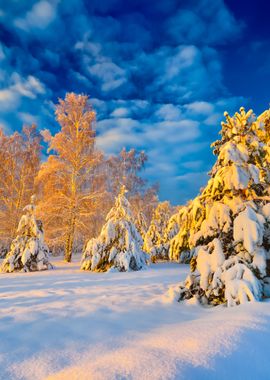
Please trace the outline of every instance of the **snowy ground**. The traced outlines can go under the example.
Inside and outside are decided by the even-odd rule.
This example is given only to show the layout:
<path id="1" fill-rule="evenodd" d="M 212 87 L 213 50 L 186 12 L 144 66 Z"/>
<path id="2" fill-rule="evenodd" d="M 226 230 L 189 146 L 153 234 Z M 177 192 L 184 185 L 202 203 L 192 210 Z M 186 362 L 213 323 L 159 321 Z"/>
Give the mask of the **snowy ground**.
<path id="1" fill-rule="evenodd" d="M 56 270 L 47 272 L 26 274 L 0 274 L 0 378 L 4 380 L 31 379 L 57 379 L 80 380 L 119 379 L 161 380 L 170 379 L 270 379 L 269 355 L 270 351 L 270 303 L 251 304 L 230 309 L 222 307 L 207 309 L 194 305 L 173 303 L 167 293 L 168 288 L 184 278 L 188 270 L 187 266 L 174 264 L 154 264 L 149 270 L 135 273 L 114 273 L 100 274 L 80 272 L 77 264 L 64 264 L 56 261 Z"/>

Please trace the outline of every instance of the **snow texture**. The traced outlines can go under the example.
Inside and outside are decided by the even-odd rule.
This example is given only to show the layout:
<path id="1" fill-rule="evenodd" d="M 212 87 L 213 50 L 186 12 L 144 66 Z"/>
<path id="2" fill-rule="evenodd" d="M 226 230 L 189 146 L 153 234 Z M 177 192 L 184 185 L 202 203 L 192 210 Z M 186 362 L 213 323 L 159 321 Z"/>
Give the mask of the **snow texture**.
<path id="1" fill-rule="evenodd" d="M 270 302 L 242 305 L 235 309 L 221 307 L 204 308 L 196 304 L 194 299 L 180 304 L 173 301 L 177 288 L 177 282 L 184 279 L 190 269 L 186 266 L 173 263 L 160 263 L 153 265 L 146 271 L 126 273 L 88 273 L 80 271 L 78 263 L 71 264 L 54 261 L 55 270 L 25 274 L 20 273 L 0 275 L 0 336 L 1 380 L 115 380 L 119 379 L 142 380 L 150 379 L 155 380 L 204 380 L 239 380 L 270 379 L 270 370 L 268 357 L 270 350 Z"/>

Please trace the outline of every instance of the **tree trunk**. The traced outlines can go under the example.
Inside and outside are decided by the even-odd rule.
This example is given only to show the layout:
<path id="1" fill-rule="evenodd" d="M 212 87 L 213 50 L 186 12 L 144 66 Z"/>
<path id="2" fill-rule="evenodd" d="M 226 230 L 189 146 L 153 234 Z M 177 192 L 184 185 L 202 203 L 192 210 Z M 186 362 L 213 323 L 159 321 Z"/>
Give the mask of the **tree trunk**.
<path id="1" fill-rule="evenodd" d="M 72 258 L 72 252 L 73 248 L 74 236 L 75 228 L 76 216 L 73 216 L 70 223 L 70 228 L 67 236 L 65 250 L 65 256 L 64 258 L 66 262 L 70 263 Z"/>

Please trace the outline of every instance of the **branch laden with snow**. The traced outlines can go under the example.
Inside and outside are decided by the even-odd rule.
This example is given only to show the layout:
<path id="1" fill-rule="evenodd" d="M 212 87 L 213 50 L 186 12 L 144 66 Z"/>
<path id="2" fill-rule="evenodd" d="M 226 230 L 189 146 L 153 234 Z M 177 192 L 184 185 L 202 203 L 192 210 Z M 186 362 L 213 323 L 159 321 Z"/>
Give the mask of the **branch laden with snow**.
<path id="1" fill-rule="evenodd" d="M 180 287 L 180 300 L 195 297 L 203 303 L 216 305 L 222 303 L 232 306 L 248 301 L 260 300 L 263 296 L 267 296 L 266 260 L 270 259 L 269 252 L 270 245 L 269 220 L 269 213 L 270 209 L 269 198 L 270 173 L 269 168 L 269 137 L 264 122 L 268 113 L 256 119 L 252 110 L 247 112 L 241 107 L 240 112 L 231 117 L 225 112 L 226 122 L 222 122 L 221 139 L 212 144 L 217 160 L 210 173 L 211 177 L 207 185 L 198 196 L 184 208 L 180 210 L 179 219 L 180 230 L 171 243 L 170 257 L 188 257 L 191 265 L 191 272 L 187 279 Z"/>
<path id="2" fill-rule="evenodd" d="M 49 261 L 49 251 L 47 246 L 44 241 L 42 223 L 40 220 L 36 220 L 35 215 L 34 197 L 32 197 L 32 203 L 24 208 L 25 213 L 21 218 L 18 226 L 16 238 L 12 241 L 10 250 L 7 255 L 1 266 L 1 272 L 12 272 L 17 271 L 26 272 L 46 270 L 53 268 Z"/>
<path id="3" fill-rule="evenodd" d="M 84 251 L 81 263 L 81 269 L 95 271 L 106 271 L 110 269 L 114 269 L 120 271 L 134 271 L 147 268 L 147 255 L 141 249 L 142 243 L 142 239 L 135 225 L 134 220 L 129 203 L 125 196 L 125 187 L 123 186 L 119 195 L 116 199 L 115 206 L 111 209 L 106 218 L 106 222 L 98 238 L 89 240 Z"/>

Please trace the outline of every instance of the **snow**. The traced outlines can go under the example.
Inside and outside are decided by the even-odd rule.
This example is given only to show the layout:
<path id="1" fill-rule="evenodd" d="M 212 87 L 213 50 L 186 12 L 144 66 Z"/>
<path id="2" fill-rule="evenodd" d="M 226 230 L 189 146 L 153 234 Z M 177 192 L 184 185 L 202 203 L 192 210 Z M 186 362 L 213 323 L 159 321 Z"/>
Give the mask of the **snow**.
<path id="1" fill-rule="evenodd" d="M 71 264 L 54 261 L 55 270 L 42 272 L 0 274 L 0 346 L 1 380 L 59 380 L 82 380 L 151 379 L 155 380 L 178 379 L 235 379 L 270 379 L 270 368 L 268 359 L 270 347 L 270 302 L 244 304 L 234 308 L 217 307 L 213 308 L 204 308 L 198 305 L 194 299 L 180 303 L 174 301 L 174 296 L 179 280 L 183 280 L 189 271 L 189 266 L 172 263 L 160 263 L 150 266 L 147 271 L 98 273 L 79 271 L 79 262 Z"/>
<path id="2" fill-rule="evenodd" d="M 258 214 L 251 208 L 247 206 L 244 211 L 243 211 L 235 218 L 234 223 L 233 235 L 235 241 L 242 241 L 245 248 L 251 255 L 254 252 L 256 245 L 261 245 L 263 240 L 264 224 L 265 221 L 262 215 Z"/>
<path id="3" fill-rule="evenodd" d="M 205 238 L 209 236 L 213 236 L 222 231 L 226 233 L 230 230 L 231 222 L 230 210 L 229 206 L 224 204 L 220 202 L 215 202 L 211 208 L 208 215 L 206 215 L 206 219 L 202 222 L 200 230 L 192 236 L 191 241 L 195 245 L 200 238 L 203 237 Z"/>
<path id="4" fill-rule="evenodd" d="M 270 219 L 270 203 L 265 204 L 262 208 L 262 212 L 266 220 L 269 221 Z"/>
<path id="5" fill-rule="evenodd" d="M 209 283 L 209 277 L 212 272 L 216 272 L 222 265 L 225 259 L 221 244 L 219 239 L 215 238 L 209 245 L 208 250 L 212 251 L 211 255 L 202 247 L 198 247 L 197 268 L 201 276 L 200 279 L 200 286 L 203 290 L 207 290 Z"/>
<path id="6" fill-rule="evenodd" d="M 238 163 L 240 164 L 244 162 L 248 162 L 249 154 L 248 150 L 245 145 L 241 144 L 236 144 L 232 141 L 228 141 L 220 150 L 219 159 L 222 160 L 224 165 L 228 165 L 230 163 Z"/>

